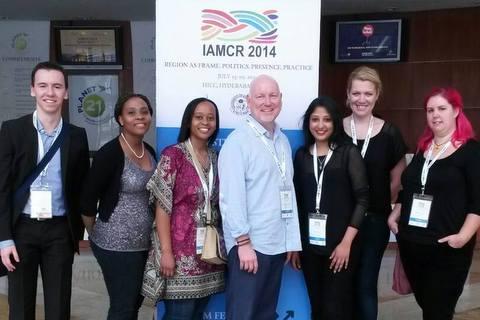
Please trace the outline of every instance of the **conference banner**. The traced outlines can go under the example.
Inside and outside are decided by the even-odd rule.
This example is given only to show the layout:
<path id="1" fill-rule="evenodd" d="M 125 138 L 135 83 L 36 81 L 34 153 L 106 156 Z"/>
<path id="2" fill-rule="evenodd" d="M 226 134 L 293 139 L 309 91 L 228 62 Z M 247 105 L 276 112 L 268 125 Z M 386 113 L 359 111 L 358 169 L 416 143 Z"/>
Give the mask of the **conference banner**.
<path id="1" fill-rule="evenodd" d="M 283 95 L 283 109 L 277 121 L 292 141 L 293 147 L 298 146 L 300 136 L 298 130 L 302 114 L 312 99 L 318 95 L 320 22 L 320 1 L 314 0 L 289 1 L 285 0 L 267 1 L 245 0 L 240 1 L 226 0 L 197 1 L 193 0 L 175 1 L 156 1 L 156 53 L 157 147 L 161 150 L 167 145 L 175 143 L 183 112 L 188 102 L 197 97 L 209 97 L 219 106 L 221 131 L 216 146 L 220 147 L 227 134 L 241 122 L 243 117 L 248 113 L 246 98 L 251 80 L 257 75 L 268 74 L 277 80 Z"/>
<path id="2" fill-rule="evenodd" d="M 266 1 L 248 0 L 162 1 L 156 0 L 156 102 L 157 148 L 159 152 L 166 146 L 176 142 L 183 113 L 188 102 L 197 97 L 209 97 L 219 106 L 221 131 L 214 146 L 219 149 L 230 132 L 240 124 L 248 113 L 246 98 L 251 80 L 261 74 L 270 75 L 278 81 L 283 97 L 282 112 L 276 120 L 289 139 L 293 150 L 302 144 L 301 123 L 303 114 L 312 99 L 318 96 L 320 24 L 321 1 L 317 0 L 272 0 Z M 279 304 L 277 309 L 278 319 L 309 319 L 309 305 L 302 274 L 287 267 L 284 272 Z M 204 319 L 225 319 L 224 295 L 215 295 L 204 315 Z M 163 311 L 163 303 L 158 305 L 159 319 Z"/>
<path id="3" fill-rule="evenodd" d="M 30 94 L 30 86 L 31 82 L 30 77 L 32 69 L 38 62 L 49 60 L 50 32 L 50 21 L 0 21 L 0 99 L 2 103 L 0 115 L 0 123 L 6 120 L 13 119 L 31 113 L 35 108 L 35 103 Z"/>

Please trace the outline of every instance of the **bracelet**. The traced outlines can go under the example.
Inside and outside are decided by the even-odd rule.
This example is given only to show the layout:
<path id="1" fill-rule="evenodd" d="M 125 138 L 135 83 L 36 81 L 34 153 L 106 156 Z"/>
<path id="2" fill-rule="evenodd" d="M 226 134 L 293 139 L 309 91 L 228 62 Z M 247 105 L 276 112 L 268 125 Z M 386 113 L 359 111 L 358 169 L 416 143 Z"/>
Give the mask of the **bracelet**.
<path id="1" fill-rule="evenodd" d="M 237 242 L 237 245 L 238 247 L 246 245 L 250 243 L 250 242 L 249 238 L 248 240 L 246 240 L 242 242 Z"/>
<path id="2" fill-rule="evenodd" d="M 236 241 L 236 244 L 240 246 L 240 245 L 244 245 L 245 244 L 250 243 L 250 238 L 244 238 L 244 239 Z"/>

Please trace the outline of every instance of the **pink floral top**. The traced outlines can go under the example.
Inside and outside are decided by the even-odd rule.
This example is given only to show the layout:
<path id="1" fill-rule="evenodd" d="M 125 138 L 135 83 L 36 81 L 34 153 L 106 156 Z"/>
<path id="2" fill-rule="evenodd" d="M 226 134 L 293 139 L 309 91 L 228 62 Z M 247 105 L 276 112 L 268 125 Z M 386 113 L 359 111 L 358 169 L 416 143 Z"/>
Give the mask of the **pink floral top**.
<path id="1" fill-rule="evenodd" d="M 172 249 L 176 264 L 176 271 L 174 277 L 168 278 L 164 298 L 169 299 L 187 299 L 204 297 L 224 290 L 224 267 L 207 263 L 201 260 L 196 253 L 196 234 L 197 226 L 205 226 L 203 210 L 205 199 L 200 179 L 197 174 L 191 157 L 184 142 L 164 148 L 156 170 L 146 187 L 151 193 L 151 200 L 156 202 L 170 217 Z M 214 185 L 211 198 L 212 218 L 220 232 L 221 225 L 218 201 L 219 188 L 218 184 L 217 155 L 213 149 L 209 149 L 209 155 L 214 171 Z M 208 169 L 202 173 L 207 177 Z"/>

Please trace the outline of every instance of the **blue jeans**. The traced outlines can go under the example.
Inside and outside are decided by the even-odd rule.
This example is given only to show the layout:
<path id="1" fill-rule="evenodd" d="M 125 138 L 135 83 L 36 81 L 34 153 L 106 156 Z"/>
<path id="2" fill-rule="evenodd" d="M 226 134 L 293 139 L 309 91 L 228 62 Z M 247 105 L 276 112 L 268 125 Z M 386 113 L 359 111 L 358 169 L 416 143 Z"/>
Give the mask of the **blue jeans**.
<path id="1" fill-rule="evenodd" d="M 90 241 L 92 250 L 102 270 L 105 282 L 110 299 L 110 305 L 107 320 L 136 320 L 138 316 L 138 311 L 143 301 L 143 296 L 140 295 L 142 284 L 145 265 L 148 254 L 148 251 L 121 252 L 102 249 Z"/>
<path id="2" fill-rule="evenodd" d="M 209 301 L 210 296 L 207 297 L 194 299 L 184 299 L 168 300 L 164 300 L 165 308 L 165 313 L 162 320 L 203 320 L 203 313 Z"/>
<path id="3" fill-rule="evenodd" d="M 390 232 L 387 223 L 387 217 L 379 214 L 368 214 L 364 219 L 359 233 L 360 247 L 360 258 L 356 276 L 356 290 L 355 294 L 356 308 L 356 319 L 363 320 L 376 320 L 378 313 L 378 293 L 377 289 L 378 281 L 378 277 L 384 252 L 388 243 Z"/>

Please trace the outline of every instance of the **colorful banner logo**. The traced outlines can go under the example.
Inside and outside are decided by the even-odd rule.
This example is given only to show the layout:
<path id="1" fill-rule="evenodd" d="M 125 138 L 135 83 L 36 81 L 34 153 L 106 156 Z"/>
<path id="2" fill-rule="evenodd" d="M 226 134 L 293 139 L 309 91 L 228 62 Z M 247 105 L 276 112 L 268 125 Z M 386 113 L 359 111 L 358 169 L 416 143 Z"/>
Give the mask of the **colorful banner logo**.
<path id="1" fill-rule="evenodd" d="M 202 24 L 201 28 L 202 34 L 202 40 L 206 41 L 214 39 L 218 40 L 231 42 L 246 41 L 251 43 L 266 44 L 271 44 L 277 42 L 278 32 L 278 17 L 277 10 L 267 10 L 261 13 L 244 10 L 238 10 L 227 12 L 211 9 L 204 9 L 202 12 Z"/>

